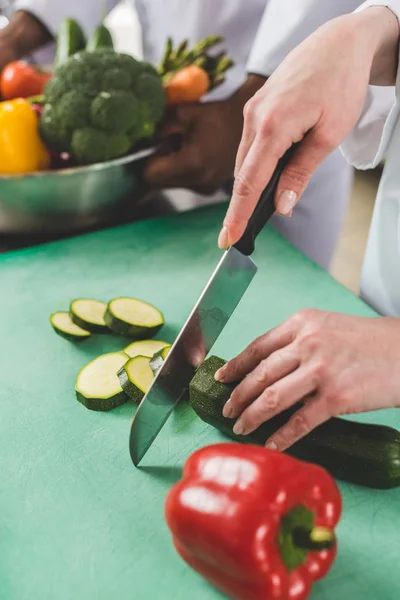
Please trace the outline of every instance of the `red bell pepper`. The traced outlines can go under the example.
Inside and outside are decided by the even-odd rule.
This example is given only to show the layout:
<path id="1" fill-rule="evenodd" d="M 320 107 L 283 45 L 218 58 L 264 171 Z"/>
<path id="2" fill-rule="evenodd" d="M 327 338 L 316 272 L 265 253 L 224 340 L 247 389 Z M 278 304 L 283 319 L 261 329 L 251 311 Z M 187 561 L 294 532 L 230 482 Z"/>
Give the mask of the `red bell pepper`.
<path id="1" fill-rule="evenodd" d="M 177 551 L 189 565 L 233 600 L 303 600 L 308 597 L 314 581 L 323 578 L 329 570 L 336 556 L 336 544 L 334 529 L 339 520 L 342 509 L 341 497 L 335 482 L 328 473 L 319 467 L 258 446 L 226 443 L 210 446 L 195 452 L 186 462 L 182 480 L 171 489 L 166 501 L 165 514 Z"/>

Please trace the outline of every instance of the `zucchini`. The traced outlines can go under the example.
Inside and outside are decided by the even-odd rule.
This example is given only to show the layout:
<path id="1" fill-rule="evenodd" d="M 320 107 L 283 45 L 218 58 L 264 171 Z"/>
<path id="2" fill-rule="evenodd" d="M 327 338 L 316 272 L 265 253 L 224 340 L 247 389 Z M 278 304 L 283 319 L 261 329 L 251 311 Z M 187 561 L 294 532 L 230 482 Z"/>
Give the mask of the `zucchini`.
<path id="1" fill-rule="evenodd" d="M 154 354 L 150 361 L 150 366 L 154 375 L 154 377 L 156 377 L 159 371 L 160 371 L 171 348 L 171 346 L 167 346 L 165 347 Z"/>
<path id="2" fill-rule="evenodd" d="M 151 358 L 160 350 L 165 347 L 171 345 L 167 342 L 156 340 L 141 340 L 133 342 L 127 346 L 124 350 L 125 353 L 132 358 L 139 355 Z"/>
<path id="3" fill-rule="evenodd" d="M 101 411 L 109 411 L 127 402 L 128 398 L 121 388 L 117 374 L 119 370 L 130 358 L 123 352 L 112 352 L 98 357 L 86 365 L 79 373 L 76 380 L 76 392 L 77 400 L 90 410 Z"/>
<path id="4" fill-rule="evenodd" d="M 87 299 L 77 299 L 72 302 L 70 306 L 70 315 L 73 322 L 80 327 L 92 333 L 103 333 L 110 332 L 104 320 L 104 314 L 108 305 L 102 301 Z"/>
<path id="5" fill-rule="evenodd" d="M 55 58 L 53 68 L 56 69 L 67 61 L 69 57 L 80 51 L 85 49 L 86 42 L 84 33 L 78 22 L 71 18 L 67 18 L 62 22 L 57 36 Z"/>
<path id="6" fill-rule="evenodd" d="M 72 320 L 68 312 L 55 312 L 50 317 L 50 322 L 55 332 L 59 335 L 65 339 L 69 341 L 82 341 L 90 337 L 91 333 L 75 324 Z"/>
<path id="7" fill-rule="evenodd" d="M 114 49 L 113 38 L 109 30 L 104 24 L 98 26 L 88 40 L 86 47 L 86 52 L 93 52 L 100 49 L 105 48 Z"/>
<path id="8" fill-rule="evenodd" d="M 122 297 L 111 300 L 108 305 L 104 317 L 106 323 L 110 330 L 117 334 L 122 335 L 136 339 L 145 339 L 154 337 L 164 323 L 164 318 L 162 314 L 158 309 L 151 305 L 138 299 Z"/>
<path id="9" fill-rule="evenodd" d="M 387 489 L 400 486 L 400 433 L 391 427 L 361 423 L 339 418 L 333 418 L 320 426 L 289 449 L 288 453 L 300 459 L 318 464 L 339 479 L 370 488 Z M 300 406 L 297 405 L 261 425 L 256 431 L 246 436 L 236 436 L 232 430 L 235 420 L 226 418 L 222 415 L 223 406 L 230 397 L 235 385 L 226 385 L 215 381 L 215 372 L 227 362 L 222 359 L 212 356 L 200 366 L 190 384 L 190 402 L 193 409 L 202 420 L 218 429 L 227 436 L 240 442 L 264 445 L 271 435 L 289 419 Z"/>
<path id="10" fill-rule="evenodd" d="M 150 366 L 150 359 L 147 357 L 141 356 L 137 356 L 132 358 L 122 366 L 118 373 L 118 376 L 120 384 L 125 393 L 130 397 L 133 402 L 140 403 L 140 402 L 150 387 L 154 379 L 154 376 Z"/>

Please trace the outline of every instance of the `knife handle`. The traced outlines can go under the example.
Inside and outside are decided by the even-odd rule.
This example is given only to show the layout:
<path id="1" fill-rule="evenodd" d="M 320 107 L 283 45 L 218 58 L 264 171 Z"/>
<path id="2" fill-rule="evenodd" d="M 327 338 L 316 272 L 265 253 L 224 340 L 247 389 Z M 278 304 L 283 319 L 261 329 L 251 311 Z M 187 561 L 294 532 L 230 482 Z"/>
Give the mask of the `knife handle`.
<path id="1" fill-rule="evenodd" d="M 253 213 L 250 218 L 244 234 L 234 247 L 244 255 L 249 256 L 254 252 L 255 246 L 255 241 L 258 235 L 275 212 L 275 196 L 281 174 L 291 158 L 299 144 L 299 142 L 291 146 L 279 161 L 275 170 L 269 182 L 261 195 L 258 203 Z"/>

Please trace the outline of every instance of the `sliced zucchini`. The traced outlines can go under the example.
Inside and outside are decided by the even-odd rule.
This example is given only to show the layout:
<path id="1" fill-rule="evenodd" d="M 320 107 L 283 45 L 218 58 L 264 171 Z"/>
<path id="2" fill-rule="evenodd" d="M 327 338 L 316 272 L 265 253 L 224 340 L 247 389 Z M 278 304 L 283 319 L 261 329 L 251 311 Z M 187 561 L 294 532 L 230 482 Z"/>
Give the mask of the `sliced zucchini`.
<path id="1" fill-rule="evenodd" d="M 105 312 L 105 321 L 110 330 L 117 334 L 123 335 L 137 339 L 144 339 L 151 338 L 157 333 L 164 323 L 164 318 L 161 312 L 152 305 L 137 299 L 122 297 L 110 301 Z"/>
<path id="2" fill-rule="evenodd" d="M 150 358 L 142 356 L 137 356 L 132 358 L 122 366 L 118 373 L 119 381 L 122 388 L 126 394 L 130 397 L 133 402 L 138 403 L 140 402 L 150 387 L 154 379 L 154 375 L 150 365 Z"/>
<path id="3" fill-rule="evenodd" d="M 70 306 L 70 315 L 73 322 L 80 327 L 92 333 L 107 333 L 109 330 L 104 320 L 104 315 L 107 308 L 107 303 L 101 301 L 89 299 L 77 299 L 72 302 Z"/>
<path id="4" fill-rule="evenodd" d="M 128 398 L 121 388 L 117 374 L 120 369 L 130 358 L 123 352 L 112 352 L 98 357 L 86 365 L 79 373 L 77 377 L 75 386 L 77 399 L 80 402 L 88 409 L 98 411 L 109 411 L 127 402 Z"/>
<path id="5" fill-rule="evenodd" d="M 127 346 L 124 350 L 125 353 L 132 358 L 136 356 L 144 356 L 150 358 L 152 358 L 157 352 L 165 347 L 170 346 L 168 342 L 156 340 L 142 340 L 133 342 Z"/>
<path id="6" fill-rule="evenodd" d="M 65 339 L 69 341 L 81 341 L 90 337 L 91 333 L 87 330 L 80 327 L 73 322 L 68 312 L 55 312 L 50 317 L 50 322 L 55 332 L 59 335 Z"/>
<path id="7" fill-rule="evenodd" d="M 171 348 L 171 345 L 169 345 L 160 350 L 156 353 L 155 353 L 150 362 L 150 366 L 153 372 L 155 378 L 162 367 L 169 352 Z"/>

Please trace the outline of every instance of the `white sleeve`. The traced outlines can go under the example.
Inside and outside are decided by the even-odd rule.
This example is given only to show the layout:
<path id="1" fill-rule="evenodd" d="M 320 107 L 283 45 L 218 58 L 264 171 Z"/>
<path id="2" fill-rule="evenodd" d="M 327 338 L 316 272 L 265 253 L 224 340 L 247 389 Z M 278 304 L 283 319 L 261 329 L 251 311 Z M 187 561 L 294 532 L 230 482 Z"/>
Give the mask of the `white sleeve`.
<path id="1" fill-rule="evenodd" d="M 330 1 L 322 0 L 268 0 L 247 65 L 247 71 L 269 77 L 291 51 L 322 25 L 332 19 L 354 11 L 360 5 L 360 0 L 334 0 Z"/>
<path id="2" fill-rule="evenodd" d="M 69 17 L 78 21 L 86 34 L 90 34 L 95 28 L 104 18 L 104 11 L 109 12 L 118 4 L 118 0 L 17 0 L 13 6 L 13 11 L 22 10 L 30 13 L 45 25 L 53 36 L 55 36 L 62 20 Z"/>
<path id="3" fill-rule="evenodd" d="M 365 105 L 361 117 L 352 132 L 340 146 L 343 154 L 350 164 L 359 169 L 368 169 L 376 167 L 382 160 L 385 155 L 400 113 L 400 68 L 397 75 L 396 87 L 387 87 L 369 86 Z M 385 2 L 367 1 L 358 8 L 356 12 L 363 10 L 372 6 L 388 6 L 400 20 L 400 0 L 390 0 Z"/>

